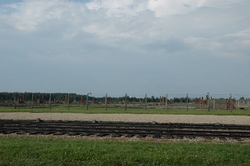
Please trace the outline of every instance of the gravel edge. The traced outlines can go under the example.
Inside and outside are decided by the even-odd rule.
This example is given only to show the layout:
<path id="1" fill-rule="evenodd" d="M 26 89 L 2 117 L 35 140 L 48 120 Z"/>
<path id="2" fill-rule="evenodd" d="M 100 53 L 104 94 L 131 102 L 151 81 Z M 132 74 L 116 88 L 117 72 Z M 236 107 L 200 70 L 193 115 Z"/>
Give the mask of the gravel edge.
<path id="1" fill-rule="evenodd" d="M 26 112 L 18 113 L 8 113 L 0 113 L 0 119 L 24 120 L 34 120 L 38 119 L 45 120 L 50 120 L 73 121 L 98 121 L 121 122 L 146 122 L 169 123 L 182 123 L 215 124 L 229 124 L 246 125 L 250 125 L 250 116 L 226 116 L 204 115 L 170 115 L 148 114 L 91 114 L 69 113 L 24 113 Z"/>

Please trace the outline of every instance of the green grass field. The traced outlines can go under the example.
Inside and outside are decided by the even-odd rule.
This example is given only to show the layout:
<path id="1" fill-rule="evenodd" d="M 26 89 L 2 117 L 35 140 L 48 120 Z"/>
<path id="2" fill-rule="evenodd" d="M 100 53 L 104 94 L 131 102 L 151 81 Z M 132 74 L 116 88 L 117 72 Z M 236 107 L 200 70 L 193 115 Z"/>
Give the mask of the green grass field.
<path id="1" fill-rule="evenodd" d="M 96 114 L 100 113 L 105 114 L 177 114 L 204 115 L 243 115 L 250 116 L 250 109 L 248 108 L 247 108 L 243 110 L 212 110 L 212 109 L 209 111 L 204 109 L 202 110 L 195 110 L 189 109 L 188 111 L 185 109 L 170 109 L 166 110 L 162 108 L 163 109 L 137 109 L 128 107 L 127 111 L 123 108 L 119 108 L 109 107 L 106 111 L 104 106 L 96 105 L 90 105 L 88 110 L 87 111 L 86 106 L 80 105 L 70 105 L 69 109 L 67 105 L 53 105 L 51 110 L 48 107 L 48 105 L 40 105 L 39 107 L 37 106 L 33 109 L 30 108 L 30 106 L 23 106 L 15 109 L 14 107 L 7 107 L 1 106 L 0 108 L 0 112 L 32 112 L 37 113 L 41 112 L 62 113 L 81 113 Z"/>
<path id="2" fill-rule="evenodd" d="M 146 165 L 150 166 L 155 165 L 190 165 L 194 166 L 223 165 L 231 166 L 240 165 L 250 165 L 250 144 L 234 143 L 208 143 L 168 142 L 156 141 L 152 142 L 148 141 L 117 140 L 113 139 L 109 140 L 95 140 L 76 138 L 36 137 L 14 136 L 0 136 L 0 166 L 18 165 L 22 166 L 27 165 L 83 165 L 94 166 L 98 165 L 109 166 L 119 166 Z M 154 109 L 140 109 L 128 108 L 125 112 L 125 108 L 109 108 L 105 110 L 104 106 L 90 105 L 87 111 L 86 106 L 70 105 L 69 110 L 67 105 L 53 105 L 52 109 L 48 109 L 48 105 L 40 105 L 31 110 L 30 106 L 16 108 L 0 106 L 0 112 L 32 112 L 37 113 L 41 112 L 62 113 L 86 113 L 95 114 L 99 113 L 130 114 L 182 114 L 205 115 L 250 115 L 250 109 L 240 110 L 187 110 L 176 110 Z"/>
<path id="3" fill-rule="evenodd" d="M 217 143 L 200 143 L 160 142 L 130 141 L 126 140 L 120 141 L 116 140 L 111 141 L 107 140 L 86 140 L 78 138 L 37 138 L 15 137 L 0 137 L 0 166 L 9 165 L 42 165 L 40 166 L 49 165 L 66 165 L 111 166 L 123 166 L 146 165 L 150 166 L 155 165 L 174 165 L 178 166 L 183 165 L 201 166 L 222 165 L 232 166 L 239 165 L 250 165 L 250 144 L 230 143 L 221 144 Z"/>

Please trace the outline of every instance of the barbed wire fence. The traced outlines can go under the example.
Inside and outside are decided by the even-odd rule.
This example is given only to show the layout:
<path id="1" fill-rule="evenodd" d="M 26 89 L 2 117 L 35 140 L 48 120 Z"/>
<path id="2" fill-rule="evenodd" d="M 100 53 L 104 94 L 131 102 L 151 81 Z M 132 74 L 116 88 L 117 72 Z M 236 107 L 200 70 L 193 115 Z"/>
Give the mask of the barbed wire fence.
<path id="1" fill-rule="evenodd" d="M 0 92 L 0 104 L 3 106 L 7 106 L 16 108 L 25 107 L 30 107 L 31 109 L 38 108 L 42 107 L 51 109 L 60 105 L 64 105 L 69 109 L 72 107 L 84 107 L 88 110 L 90 105 L 95 107 L 102 108 L 106 110 L 109 108 L 121 108 L 126 110 L 129 109 L 166 109 L 164 110 L 173 109 L 186 109 L 187 111 L 191 109 L 209 110 L 224 109 L 230 110 L 241 109 L 245 109 L 246 107 L 250 107 L 250 95 L 236 94 L 171 94 L 167 94 L 153 95 L 145 93 L 144 95 L 129 94 L 125 93 L 120 95 L 115 95 L 109 96 L 107 92 L 107 94 L 95 95 L 91 93 L 82 94 L 70 93 L 46 93 L 12 92 Z"/>

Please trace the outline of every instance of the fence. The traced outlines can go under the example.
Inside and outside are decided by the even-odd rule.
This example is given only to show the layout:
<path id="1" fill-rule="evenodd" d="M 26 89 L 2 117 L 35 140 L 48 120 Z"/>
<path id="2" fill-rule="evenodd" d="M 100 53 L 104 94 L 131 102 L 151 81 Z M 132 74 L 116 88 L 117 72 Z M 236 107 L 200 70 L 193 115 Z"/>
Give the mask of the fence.
<path id="1" fill-rule="evenodd" d="M 84 106 L 89 110 L 89 106 L 108 109 L 109 108 L 122 108 L 126 110 L 131 108 L 136 109 L 190 109 L 205 109 L 209 110 L 214 109 L 227 110 L 244 109 L 250 107 L 250 100 L 249 95 L 242 95 L 236 94 L 237 98 L 232 97 L 235 95 L 224 95 L 220 94 L 210 95 L 208 93 L 204 95 L 194 94 L 168 94 L 155 97 L 155 96 L 148 97 L 148 95 L 137 97 L 126 94 L 122 96 L 109 96 L 106 94 L 104 95 L 94 96 L 90 93 L 83 95 L 72 93 L 27 93 L 29 92 L 22 93 L 16 92 L 12 93 L 6 92 L 0 92 L 0 106 L 7 106 L 17 108 L 24 107 L 37 108 L 42 107 L 51 109 L 60 105 L 68 106 L 68 108 L 78 106 Z"/>

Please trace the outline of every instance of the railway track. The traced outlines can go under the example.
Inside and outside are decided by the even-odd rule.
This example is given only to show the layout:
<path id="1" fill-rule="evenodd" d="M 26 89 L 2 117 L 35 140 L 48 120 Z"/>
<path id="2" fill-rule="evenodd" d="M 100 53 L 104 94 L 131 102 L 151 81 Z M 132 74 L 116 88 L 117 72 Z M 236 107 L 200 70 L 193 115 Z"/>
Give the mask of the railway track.
<path id="1" fill-rule="evenodd" d="M 137 136 L 140 137 L 145 137 L 149 136 L 157 138 L 181 138 L 185 137 L 192 138 L 200 137 L 213 138 L 231 138 L 235 139 L 250 138 L 250 125 L 233 125 L 211 124 L 199 124 L 165 123 L 158 123 L 154 122 L 150 123 L 142 123 L 108 122 L 86 121 L 42 121 L 38 119 L 34 121 L 20 120 L 0 120 L 0 134 L 9 134 L 13 133 L 20 134 L 34 134 L 51 135 L 49 134 L 58 135 L 71 135 L 90 136 L 88 135 L 106 136 L 110 135 L 116 137 L 124 136 L 129 137 Z"/>

